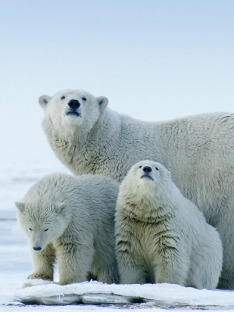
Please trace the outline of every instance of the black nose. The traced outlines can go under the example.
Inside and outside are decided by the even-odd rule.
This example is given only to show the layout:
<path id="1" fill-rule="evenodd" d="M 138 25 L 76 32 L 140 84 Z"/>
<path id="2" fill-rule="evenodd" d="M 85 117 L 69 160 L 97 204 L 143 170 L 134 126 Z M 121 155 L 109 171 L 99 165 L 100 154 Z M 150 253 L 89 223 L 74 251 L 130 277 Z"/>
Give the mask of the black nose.
<path id="1" fill-rule="evenodd" d="M 39 247 L 34 247 L 32 248 L 36 251 L 39 251 L 43 248 Z"/>
<path id="2" fill-rule="evenodd" d="M 80 102 L 77 100 L 73 99 L 68 102 L 68 106 L 73 109 L 76 109 L 80 107 Z"/>
<path id="3" fill-rule="evenodd" d="M 143 169 L 143 171 L 148 173 L 152 171 L 152 168 L 148 166 L 145 166 Z"/>

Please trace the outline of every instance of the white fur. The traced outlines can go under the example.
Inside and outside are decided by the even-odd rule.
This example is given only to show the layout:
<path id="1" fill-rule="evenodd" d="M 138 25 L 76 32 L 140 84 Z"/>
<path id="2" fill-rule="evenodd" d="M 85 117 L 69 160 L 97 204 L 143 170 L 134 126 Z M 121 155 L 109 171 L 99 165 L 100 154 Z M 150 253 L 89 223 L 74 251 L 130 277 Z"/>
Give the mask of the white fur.
<path id="1" fill-rule="evenodd" d="M 40 278 L 49 280 L 53 280 L 53 267 L 57 257 L 59 260 L 59 282 L 63 284 L 86 281 L 90 276 L 96 278 L 100 281 L 108 283 L 118 282 L 118 273 L 115 254 L 114 219 L 114 213 L 119 186 L 117 182 L 107 177 L 99 175 L 85 175 L 77 178 L 64 174 L 57 173 L 47 176 L 33 186 L 27 193 L 22 202 L 17 202 L 19 224 L 29 238 L 32 254 L 34 271 L 28 278 Z M 42 248 L 36 252 L 34 248 Z"/>
<path id="2" fill-rule="evenodd" d="M 213 289 L 217 286 L 222 267 L 222 244 L 218 233 L 213 227 L 206 223 L 204 216 L 193 203 L 184 197 L 172 181 L 170 172 L 159 163 L 150 161 L 141 161 L 132 167 L 121 184 L 117 202 L 116 217 L 116 247 L 121 283 L 143 283 L 147 281 L 159 283 L 171 283 L 199 288 Z"/>
<path id="3" fill-rule="evenodd" d="M 234 115 L 227 113 L 213 113 L 186 117 L 164 122 L 148 122 L 140 121 L 105 108 L 108 102 L 106 98 L 97 98 L 85 91 L 79 90 L 61 91 L 52 97 L 42 96 L 40 102 L 45 111 L 43 126 L 50 145 L 59 159 L 76 175 L 88 173 L 107 175 L 119 181 L 123 179 L 130 167 L 142 159 L 150 159 L 160 162 L 171 171 L 174 181 L 185 197 L 190 198 L 204 214 L 208 223 L 216 227 L 222 238 L 224 253 L 224 262 L 219 287 L 226 288 L 234 288 L 234 243 L 233 239 L 234 217 Z M 67 104 L 70 99 L 78 99 L 81 103 L 80 111 L 81 117 L 66 116 Z M 81 100 L 85 96 L 87 101 Z M 61 100 L 63 94 L 65 99 Z"/>

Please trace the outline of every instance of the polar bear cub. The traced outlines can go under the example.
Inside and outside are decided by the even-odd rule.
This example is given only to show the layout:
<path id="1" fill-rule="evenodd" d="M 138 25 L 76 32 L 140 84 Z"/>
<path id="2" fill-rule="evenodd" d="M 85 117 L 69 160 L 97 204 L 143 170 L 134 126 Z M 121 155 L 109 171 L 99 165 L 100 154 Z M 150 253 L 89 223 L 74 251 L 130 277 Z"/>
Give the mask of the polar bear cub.
<path id="1" fill-rule="evenodd" d="M 147 282 L 170 283 L 199 288 L 215 289 L 217 285 L 222 267 L 222 244 L 218 233 L 215 228 L 206 223 L 205 218 L 195 205 L 183 196 L 172 180 L 170 172 L 159 163 L 147 160 L 134 164 L 121 184 L 117 201 L 116 218 L 116 249 L 121 283 L 143 283 Z"/>
<path id="2" fill-rule="evenodd" d="M 108 283 L 118 282 L 118 272 L 115 251 L 114 218 L 115 206 L 119 188 L 119 184 L 110 178 L 99 175 L 86 175 L 78 177 L 74 177 L 66 174 L 55 173 L 45 177 L 29 189 L 22 202 L 17 202 L 19 224 L 29 238 L 32 254 L 34 271 L 28 278 L 37 278 L 53 280 L 53 267 L 57 257 L 59 261 L 59 284 L 67 284 L 86 281 L 89 275 L 96 277 L 100 281 Z"/>

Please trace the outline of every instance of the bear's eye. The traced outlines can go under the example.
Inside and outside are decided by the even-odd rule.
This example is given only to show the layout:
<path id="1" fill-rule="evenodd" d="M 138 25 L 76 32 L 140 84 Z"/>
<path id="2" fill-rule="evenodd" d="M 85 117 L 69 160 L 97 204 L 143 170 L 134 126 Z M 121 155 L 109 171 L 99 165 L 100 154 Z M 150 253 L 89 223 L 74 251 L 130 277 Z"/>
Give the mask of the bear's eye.
<path id="1" fill-rule="evenodd" d="M 157 167 L 154 168 L 157 170 L 159 170 L 159 168 Z"/>
<path id="2" fill-rule="evenodd" d="M 29 231 L 32 231 L 31 227 L 30 229 L 29 227 Z"/>
<path id="3" fill-rule="evenodd" d="M 87 100 L 86 97 L 82 97 L 82 100 L 85 101 Z"/>
<path id="4" fill-rule="evenodd" d="M 61 100 L 65 99 L 65 96 L 63 96 L 62 95 Z"/>
<path id="5" fill-rule="evenodd" d="M 45 232 L 48 231 L 48 228 L 44 230 Z"/>
<path id="6" fill-rule="evenodd" d="M 142 165 L 140 165 L 139 168 L 142 168 Z"/>

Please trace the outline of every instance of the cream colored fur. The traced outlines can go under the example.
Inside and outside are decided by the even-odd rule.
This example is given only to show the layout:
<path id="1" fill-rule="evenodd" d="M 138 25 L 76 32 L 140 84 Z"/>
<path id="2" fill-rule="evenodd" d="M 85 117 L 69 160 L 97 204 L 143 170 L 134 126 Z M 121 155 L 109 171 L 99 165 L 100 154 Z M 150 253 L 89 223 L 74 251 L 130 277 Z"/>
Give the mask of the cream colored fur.
<path id="1" fill-rule="evenodd" d="M 213 289 L 217 286 L 222 267 L 222 244 L 218 233 L 213 227 L 206 223 L 204 216 L 193 203 L 184 197 L 172 181 L 170 172 L 159 163 L 150 161 L 141 161 L 132 167 L 121 184 L 117 202 L 116 217 L 116 247 L 121 283 L 143 283 L 147 282 L 166 283 L 171 283 L 199 288 Z"/>
<path id="2" fill-rule="evenodd" d="M 114 221 L 114 213 L 119 186 L 117 182 L 107 177 L 99 175 L 85 175 L 77 178 L 64 174 L 57 173 L 47 176 L 33 186 L 26 194 L 22 202 L 17 202 L 19 224 L 29 239 L 33 262 L 34 272 L 27 278 L 39 278 L 53 280 L 55 259 L 59 259 L 59 283 L 66 284 L 81 282 L 88 280 L 90 275 L 96 278 L 100 281 L 108 283 L 118 282 L 118 273 L 115 252 Z"/>
<path id="3" fill-rule="evenodd" d="M 233 239 L 234 217 L 234 115 L 229 113 L 211 113 L 186 117 L 163 122 L 146 122 L 134 119 L 128 116 L 120 114 L 106 107 L 108 100 L 104 97 L 95 97 L 84 90 L 67 90 L 58 92 L 54 97 L 40 96 L 40 103 L 45 112 L 43 126 L 50 145 L 56 155 L 75 175 L 92 173 L 107 175 L 119 181 L 123 179 L 130 167 L 142 159 L 150 159 L 160 162 L 171 171 L 174 181 L 184 196 L 191 200 L 204 214 L 208 223 L 216 227 L 221 236 L 224 252 L 223 269 L 219 285 L 223 288 L 234 288 L 234 244 Z M 67 115 L 69 101 L 73 99 L 78 100 L 81 105 L 78 109 L 79 117 Z"/>

